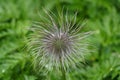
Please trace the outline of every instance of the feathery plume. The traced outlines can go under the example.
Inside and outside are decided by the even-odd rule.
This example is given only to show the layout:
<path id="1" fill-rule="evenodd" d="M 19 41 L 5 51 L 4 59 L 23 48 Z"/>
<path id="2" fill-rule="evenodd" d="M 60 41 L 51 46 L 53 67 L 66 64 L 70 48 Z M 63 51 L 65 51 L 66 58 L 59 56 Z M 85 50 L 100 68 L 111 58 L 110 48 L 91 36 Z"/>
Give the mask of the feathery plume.
<path id="1" fill-rule="evenodd" d="M 62 65 L 62 67 L 65 71 L 71 66 L 76 66 L 74 65 L 82 59 L 83 59 L 85 54 L 89 51 L 87 47 L 89 47 L 88 46 L 87 42 L 83 41 L 91 34 L 91 30 L 90 32 L 81 32 L 82 27 L 84 26 L 85 22 L 81 23 L 82 22 L 77 23 L 77 18 L 76 20 L 77 14 L 76 12 L 75 14 L 72 18 L 68 17 L 68 13 L 67 11 L 64 15 L 63 12 L 63 11 L 57 15 L 53 14 L 55 13 L 45 11 L 46 15 L 45 17 L 41 16 L 42 17 L 40 22 L 36 22 L 34 23 L 32 28 L 29 29 L 33 31 L 32 32 L 30 38 L 27 40 L 29 40 L 28 44 L 29 50 L 33 53 L 34 57 L 34 63 L 41 69 L 46 68 L 51 69 L 56 68 L 60 68 Z"/>

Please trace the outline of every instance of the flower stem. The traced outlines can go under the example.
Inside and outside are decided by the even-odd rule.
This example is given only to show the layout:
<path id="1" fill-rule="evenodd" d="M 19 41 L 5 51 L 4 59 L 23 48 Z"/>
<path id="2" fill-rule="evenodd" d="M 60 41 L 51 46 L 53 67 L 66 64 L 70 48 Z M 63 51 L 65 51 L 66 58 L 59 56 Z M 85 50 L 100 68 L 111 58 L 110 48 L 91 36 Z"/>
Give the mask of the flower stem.
<path id="1" fill-rule="evenodd" d="M 63 80 L 66 80 L 66 74 L 64 69 L 60 70 L 62 71 L 62 74 Z"/>
<path id="2" fill-rule="evenodd" d="M 60 57 L 61 67 L 62 78 L 64 78 L 61 80 L 66 80 L 66 73 L 63 67 L 61 58 Z"/>

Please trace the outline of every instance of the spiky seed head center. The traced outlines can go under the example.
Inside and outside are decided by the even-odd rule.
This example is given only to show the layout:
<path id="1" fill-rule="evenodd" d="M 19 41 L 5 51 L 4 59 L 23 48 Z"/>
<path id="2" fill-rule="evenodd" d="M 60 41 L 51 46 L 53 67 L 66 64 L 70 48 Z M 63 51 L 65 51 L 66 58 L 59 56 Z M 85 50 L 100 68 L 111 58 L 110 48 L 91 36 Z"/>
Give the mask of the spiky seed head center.
<path id="1" fill-rule="evenodd" d="M 46 46 L 45 46 L 47 49 L 48 53 L 50 53 L 62 55 L 63 52 L 64 54 L 69 51 L 69 47 L 71 46 L 71 42 L 67 33 L 60 33 L 60 32 L 56 34 L 51 33 L 53 34 L 49 34 L 49 38 L 44 38 L 49 40 L 45 40 L 48 42 L 45 42 Z M 59 34 L 59 35 L 58 36 L 58 34 Z M 52 36 L 51 37 L 51 35 L 52 35 Z M 47 35 L 47 37 L 48 37 L 48 36 Z"/>
<path id="2" fill-rule="evenodd" d="M 54 44 L 53 44 L 56 49 L 59 50 L 64 46 L 64 41 L 63 40 L 58 38 L 59 39 L 55 40 Z"/>

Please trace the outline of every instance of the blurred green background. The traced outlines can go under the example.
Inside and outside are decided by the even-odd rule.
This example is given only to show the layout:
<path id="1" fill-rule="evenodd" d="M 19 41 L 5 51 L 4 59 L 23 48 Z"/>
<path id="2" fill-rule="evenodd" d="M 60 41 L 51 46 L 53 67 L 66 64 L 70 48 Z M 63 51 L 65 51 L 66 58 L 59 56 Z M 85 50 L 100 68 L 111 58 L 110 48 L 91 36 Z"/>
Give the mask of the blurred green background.
<path id="1" fill-rule="evenodd" d="M 38 20 L 38 11 L 41 15 L 43 11 L 42 8 L 48 9 L 54 12 L 57 12 L 53 9 L 58 8 L 62 8 L 69 9 L 70 13 L 78 11 L 78 19 L 82 17 L 88 20 L 88 21 L 84 30 L 91 30 L 96 32 L 89 38 L 93 44 L 95 50 L 91 52 L 89 56 L 86 57 L 85 64 L 78 70 L 71 70 L 71 72 L 69 72 L 67 76 L 67 80 L 120 80 L 120 0 L 0 0 L 0 80 L 62 80 L 61 76 L 59 76 L 59 74 L 54 73 L 54 72 L 49 75 L 42 73 L 42 72 L 38 74 L 34 70 L 32 66 L 32 61 L 31 57 L 27 51 L 25 46 L 26 44 L 26 38 L 28 35 L 28 30 L 34 20 Z"/>

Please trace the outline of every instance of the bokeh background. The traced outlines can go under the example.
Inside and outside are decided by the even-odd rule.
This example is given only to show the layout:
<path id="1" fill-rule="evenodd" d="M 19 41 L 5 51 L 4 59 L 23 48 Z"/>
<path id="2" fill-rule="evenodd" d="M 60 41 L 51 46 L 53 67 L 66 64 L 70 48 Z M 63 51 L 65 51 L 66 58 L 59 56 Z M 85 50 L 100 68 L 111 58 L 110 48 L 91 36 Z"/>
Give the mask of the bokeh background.
<path id="1" fill-rule="evenodd" d="M 43 14 L 43 10 L 41 9 L 48 9 L 54 12 L 56 12 L 55 8 L 56 9 L 60 9 L 64 7 L 64 9 L 69 9 L 69 13 L 78 12 L 78 19 L 83 18 L 87 20 L 88 21 L 85 28 L 83 29 L 84 31 L 88 30 L 96 32 L 89 38 L 95 49 L 90 54 L 90 55 L 85 58 L 85 64 L 78 70 L 72 70 L 68 73 L 67 78 L 69 80 L 120 80 L 120 0 L 0 0 L 0 80 L 62 80 L 62 79 L 59 74 L 54 73 L 54 72 L 49 75 L 45 74 L 41 72 L 39 74 L 33 69 L 31 56 L 29 54 L 26 49 L 26 38 L 29 34 L 28 30 L 31 25 L 32 25 L 32 21 L 37 20 L 39 19 L 38 14 Z"/>

